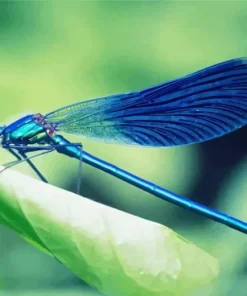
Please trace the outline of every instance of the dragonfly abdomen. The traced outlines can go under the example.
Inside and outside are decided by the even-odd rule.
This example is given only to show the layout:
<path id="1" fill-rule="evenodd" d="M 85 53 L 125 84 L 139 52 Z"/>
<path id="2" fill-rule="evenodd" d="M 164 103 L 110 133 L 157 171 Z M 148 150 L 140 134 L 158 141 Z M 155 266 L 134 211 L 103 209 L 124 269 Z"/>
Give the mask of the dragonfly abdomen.
<path id="1" fill-rule="evenodd" d="M 70 142 L 60 135 L 55 135 L 55 136 L 50 138 L 50 144 L 54 146 L 57 152 L 61 153 L 73 158 L 80 159 L 80 156 L 82 152 L 81 145 L 82 144 L 75 144 Z"/>

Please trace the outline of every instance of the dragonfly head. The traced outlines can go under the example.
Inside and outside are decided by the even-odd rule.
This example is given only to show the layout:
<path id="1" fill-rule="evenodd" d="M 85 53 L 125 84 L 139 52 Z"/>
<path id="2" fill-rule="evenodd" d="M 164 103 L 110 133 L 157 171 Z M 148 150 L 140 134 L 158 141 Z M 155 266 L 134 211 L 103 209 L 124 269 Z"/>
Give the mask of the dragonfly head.
<path id="1" fill-rule="evenodd" d="M 1 137 L 4 130 L 6 126 L 0 126 L 0 137 Z"/>

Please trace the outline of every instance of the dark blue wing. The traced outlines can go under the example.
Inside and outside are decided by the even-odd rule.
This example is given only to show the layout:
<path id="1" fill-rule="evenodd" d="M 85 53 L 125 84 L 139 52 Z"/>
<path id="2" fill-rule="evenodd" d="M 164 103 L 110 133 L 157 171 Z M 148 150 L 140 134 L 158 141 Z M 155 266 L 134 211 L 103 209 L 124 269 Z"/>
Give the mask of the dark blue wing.
<path id="1" fill-rule="evenodd" d="M 164 83 L 139 91 L 100 98 L 76 103 L 56 110 L 46 115 L 46 120 L 55 126 L 56 130 L 107 142 L 132 145 L 153 146 L 174 146 L 201 142 L 224 135 L 241 127 L 247 123 L 247 58 L 240 58 L 224 62 L 175 80 Z"/>

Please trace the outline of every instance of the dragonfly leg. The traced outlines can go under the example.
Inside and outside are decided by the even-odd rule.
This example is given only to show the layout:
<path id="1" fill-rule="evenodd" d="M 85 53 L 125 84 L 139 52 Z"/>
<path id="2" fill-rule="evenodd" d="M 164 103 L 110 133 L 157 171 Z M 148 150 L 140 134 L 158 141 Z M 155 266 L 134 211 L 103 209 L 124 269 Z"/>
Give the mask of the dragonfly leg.
<path id="1" fill-rule="evenodd" d="M 23 159 L 23 160 L 25 159 L 26 161 L 33 170 L 37 175 L 43 182 L 48 183 L 48 181 L 46 179 L 40 172 L 37 168 L 32 162 L 26 155 L 22 150 L 22 147 L 26 149 L 25 150 L 30 147 L 16 146 L 15 149 L 19 152 L 17 153 L 12 149 L 8 149 L 9 152 L 19 160 L 12 163 L 12 162 L 5 165 L 6 167 L 13 166 L 17 164 Z M 29 151 L 32 152 L 34 151 Z M 17 147 L 19 148 L 16 148 Z"/>
<path id="2" fill-rule="evenodd" d="M 81 143 L 75 143 L 73 144 L 80 148 L 81 151 L 80 156 L 78 171 L 77 183 L 77 187 L 75 188 L 77 188 L 76 193 L 79 194 L 80 192 L 81 183 L 82 171 L 82 159 L 83 147 Z"/>
<path id="3" fill-rule="evenodd" d="M 9 168 L 19 164 L 26 161 L 35 172 L 38 176 L 43 182 L 48 183 L 44 176 L 42 175 L 36 167 L 31 161 L 30 159 L 33 158 L 37 157 L 50 152 L 54 151 L 54 149 L 50 148 L 50 150 L 47 150 L 35 155 L 28 157 L 27 156 L 23 151 L 21 151 L 22 146 L 15 146 L 17 147 L 13 147 L 18 151 L 19 154 L 16 153 L 16 152 L 9 148 L 8 151 L 17 158 L 17 161 L 13 161 L 8 163 L 4 165 L 5 167 L 0 172 L 1 173 L 5 170 Z M 30 151 L 28 152 L 34 152 L 32 151 L 34 150 Z M 40 152 L 40 149 L 39 150 Z"/>
<path id="4" fill-rule="evenodd" d="M 82 147 L 82 144 L 80 143 L 72 143 L 68 144 L 64 144 L 50 145 L 45 146 L 41 145 L 24 146 L 18 145 L 2 145 L 2 148 L 7 149 L 5 150 L 15 149 L 19 151 L 20 150 L 24 151 L 25 153 L 48 150 L 48 151 L 52 151 L 62 146 L 71 146 Z"/>
<path id="5" fill-rule="evenodd" d="M 15 165 L 19 163 L 20 162 L 22 162 L 22 158 L 13 150 L 11 149 L 7 149 L 7 151 L 11 154 L 16 158 L 17 158 L 17 160 L 2 164 L 2 166 L 6 167 L 10 167 Z M 1 172 L 5 170 L 5 167 L 4 169 L 0 171 Z"/>
<path id="6" fill-rule="evenodd" d="M 33 163 L 27 156 L 24 151 L 19 150 L 18 152 L 26 161 L 36 174 L 43 182 L 48 183 L 48 181 L 46 179 L 37 168 Z"/>
<path id="7" fill-rule="evenodd" d="M 80 148 L 81 150 L 79 163 L 78 174 L 76 189 L 77 194 L 79 194 L 80 190 L 81 183 L 82 169 L 82 155 L 83 151 L 81 143 L 68 143 L 70 144 L 50 145 L 45 146 L 35 145 L 30 146 L 12 145 L 3 145 L 3 148 L 5 148 L 17 158 L 18 158 L 18 161 L 6 164 L 6 166 L 0 173 L 4 171 L 6 169 L 13 166 L 25 161 L 26 161 L 35 172 L 41 180 L 47 183 L 48 183 L 46 179 L 44 177 L 30 160 L 30 159 L 46 153 L 48 153 L 62 146 L 75 146 Z M 45 151 L 44 150 L 46 151 L 30 157 L 27 157 L 26 153 L 41 151 Z M 18 154 L 11 149 L 15 149 L 17 150 L 19 154 Z"/>
<path id="8" fill-rule="evenodd" d="M 48 150 L 52 150 L 52 146 L 51 145 L 47 146 L 35 145 L 31 146 L 15 145 L 2 145 L 3 148 L 9 151 L 11 150 L 11 152 L 14 156 L 18 158 L 18 154 L 13 151 L 13 149 L 15 149 L 19 152 L 20 151 L 22 151 L 26 153 L 30 152 L 34 152 Z"/>
<path id="9" fill-rule="evenodd" d="M 12 154 L 13 156 L 17 158 L 17 160 L 21 160 L 22 159 L 14 150 L 10 149 L 8 149 L 8 152 Z"/>

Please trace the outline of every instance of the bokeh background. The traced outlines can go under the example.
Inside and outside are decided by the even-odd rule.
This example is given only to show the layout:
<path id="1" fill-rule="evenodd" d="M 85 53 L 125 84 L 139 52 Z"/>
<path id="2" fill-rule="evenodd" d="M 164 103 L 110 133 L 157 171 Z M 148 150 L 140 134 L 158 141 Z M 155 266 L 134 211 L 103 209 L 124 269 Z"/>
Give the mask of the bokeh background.
<path id="1" fill-rule="evenodd" d="M 36 112 L 44 113 L 76 101 L 139 89 L 181 76 L 212 64 L 236 57 L 247 56 L 247 3 L 243 1 L 190 1 L 173 2 L 138 1 L 132 2 L 122 1 L 0 1 L 0 112 L 1 122 L 6 124 L 25 114 Z M 84 150 L 175 192 L 247 221 L 247 126 L 232 134 L 200 145 L 161 149 L 147 149 L 105 144 L 82 140 Z M 246 295 L 247 261 L 247 236 L 160 200 L 93 168 L 83 165 L 81 195 L 135 215 L 166 225 L 218 258 L 222 265 L 222 276 L 216 284 L 220 290 L 215 294 L 210 290 L 204 291 L 206 295 Z M 10 230 L 0 227 L 0 287 L 3 295 L 72 295 L 97 295 L 88 287 L 54 259 L 33 248 Z M 76 191 L 77 161 L 53 153 L 34 161 L 52 184 L 72 191 Z M 7 152 L 0 150 L 0 164 L 13 160 Z M 27 165 L 20 165 L 14 169 L 35 177 Z M 68 136 L 70 140 L 78 142 L 82 139 Z"/>

